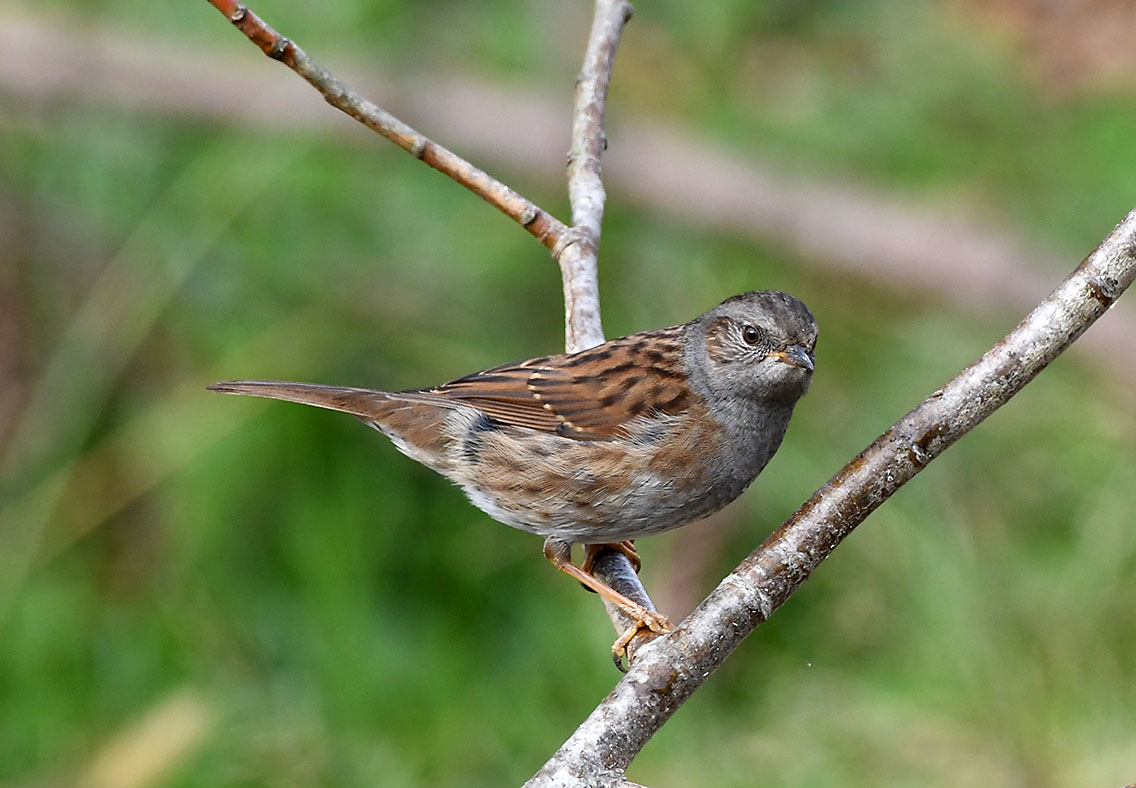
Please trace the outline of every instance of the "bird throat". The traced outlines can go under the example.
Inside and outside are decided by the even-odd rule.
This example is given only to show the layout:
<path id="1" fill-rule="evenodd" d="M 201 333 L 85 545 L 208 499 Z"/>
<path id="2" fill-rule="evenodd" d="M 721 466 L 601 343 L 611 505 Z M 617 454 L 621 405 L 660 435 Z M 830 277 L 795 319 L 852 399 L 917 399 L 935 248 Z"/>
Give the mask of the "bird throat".
<path id="1" fill-rule="evenodd" d="M 786 432 L 795 403 L 760 402 L 748 398 L 736 397 L 722 400 L 713 414 L 727 435 L 727 449 L 721 455 L 728 467 L 721 468 L 722 477 L 730 478 L 740 487 L 734 494 L 738 494 L 748 486 L 764 468 L 780 446 Z"/>

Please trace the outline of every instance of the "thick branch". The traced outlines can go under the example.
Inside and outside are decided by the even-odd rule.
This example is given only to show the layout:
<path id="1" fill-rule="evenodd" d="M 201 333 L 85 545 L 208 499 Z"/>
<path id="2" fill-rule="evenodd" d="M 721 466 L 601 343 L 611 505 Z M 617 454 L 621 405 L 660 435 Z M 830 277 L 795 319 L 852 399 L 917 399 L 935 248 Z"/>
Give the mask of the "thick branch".
<path id="1" fill-rule="evenodd" d="M 234 0 L 208 0 L 220 11 L 265 54 L 285 64 L 320 92 L 329 104 L 349 115 L 479 196 L 518 223 L 550 250 L 561 244 L 567 229 L 564 224 L 512 189 L 425 136 L 342 84 L 336 77 L 313 61 L 300 47 L 274 30 L 244 5 Z"/>
<path id="2" fill-rule="evenodd" d="M 627 675 L 526 787 L 619 785 L 625 769 L 649 739 L 751 631 L 788 599 L 827 555 L 873 511 L 943 451 L 1018 392 L 1102 315 L 1136 277 L 1136 212 L 1135 208 L 1082 264 L 998 344 L 885 432 L 830 480 L 731 573 L 673 633 L 644 647 Z"/>

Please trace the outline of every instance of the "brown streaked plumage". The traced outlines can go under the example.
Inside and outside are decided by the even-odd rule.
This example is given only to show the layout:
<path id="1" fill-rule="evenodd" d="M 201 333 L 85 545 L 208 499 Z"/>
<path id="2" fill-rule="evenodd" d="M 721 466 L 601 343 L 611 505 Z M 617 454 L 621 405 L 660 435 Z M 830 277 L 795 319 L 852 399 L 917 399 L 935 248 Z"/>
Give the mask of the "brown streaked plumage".
<path id="1" fill-rule="evenodd" d="M 611 545 L 635 555 L 630 540 L 681 526 L 712 513 L 737 497 L 757 476 L 779 446 L 796 401 L 807 391 L 814 363 L 816 322 L 802 302 L 774 290 L 739 294 L 687 324 L 622 337 L 576 354 L 547 356 L 485 370 L 433 388 L 400 392 L 269 381 L 237 381 L 217 383 L 209 389 L 292 401 L 350 413 L 389 436 L 399 450 L 456 482 L 475 505 L 501 522 L 545 537 L 545 553 L 553 564 L 626 610 L 638 622 L 612 647 L 618 657 L 639 626 L 666 632 L 670 623 L 614 591 L 569 560 L 571 544 Z"/>

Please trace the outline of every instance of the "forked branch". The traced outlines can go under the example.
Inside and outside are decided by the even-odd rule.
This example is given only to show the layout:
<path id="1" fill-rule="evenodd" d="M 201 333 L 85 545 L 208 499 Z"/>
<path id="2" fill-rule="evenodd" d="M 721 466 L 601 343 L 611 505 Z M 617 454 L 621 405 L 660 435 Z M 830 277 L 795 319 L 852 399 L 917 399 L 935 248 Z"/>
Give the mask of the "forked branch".
<path id="1" fill-rule="evenodd" d="M 525 197 L 356 93 L 308 56 L 299 46 L 273 29 L 244 4 L 233 0 L 209 0 L 261 51 L 289 67 L 308 82 L 331 104 L 484 199 L 519 224 L 551 251 L 561 268 L 564 294 L 566 351 L 575 352 L 604 342 L 600 313 L 597 256 L 605 203 L 600 158 L 607 145 L 603 121 L 614 59 L 624 26 L 633 12 L 627 0 L 597 0 L 582 70 L 577 80 L 568 168 L 568 185 L 573 225 L 569 227 Z M 607 583 L 617 583 L 623 593 L 650 610 L 655 608 L 624 554 L 605 550 L 596 565 L 596 574 Z M 625 629 L 630 620 L 616 607 L 605 606 L 617 632 Z"/>

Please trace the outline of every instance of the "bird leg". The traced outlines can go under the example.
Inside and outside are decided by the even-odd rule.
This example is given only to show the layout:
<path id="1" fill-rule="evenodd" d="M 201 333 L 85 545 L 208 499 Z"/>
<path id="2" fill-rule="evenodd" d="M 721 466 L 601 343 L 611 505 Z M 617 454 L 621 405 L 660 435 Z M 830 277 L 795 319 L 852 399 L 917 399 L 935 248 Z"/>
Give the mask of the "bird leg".
<path id="1" fill-rule="evenodd" d="M 608 548 L 621 553 L 628 558 L 634 570 L 638 574 L 643 564 L 634 546 L 634 540 L 625 540 L 620 542 L 613 543 L 589 544 L 585 546 L 585 557 L 580 568 L 588 574 L 592 574 L 592 568 L 596 557 L 603 549 Z"/>
<path id="2" fill-rule="evenodd" d="M 548 537 L 544 544 L 544 554 L 553 565 L 616 606 L 632 619 L 632 624 L 619 635 L 612 647 L 612 654 L 618 665 L 625 654 L 627 646 L 640 629 L 647 629 L 656 633 L 663 634 L 672 630 L 673 626 L 666 616 L 648 609 L 617 591 L 591 574 L 571 562 L 571 543 Z M 623 553 L 624 543 L 609 545 Z M 634 554 L 634 548 L 627 544 L 626 545 Z"/>

